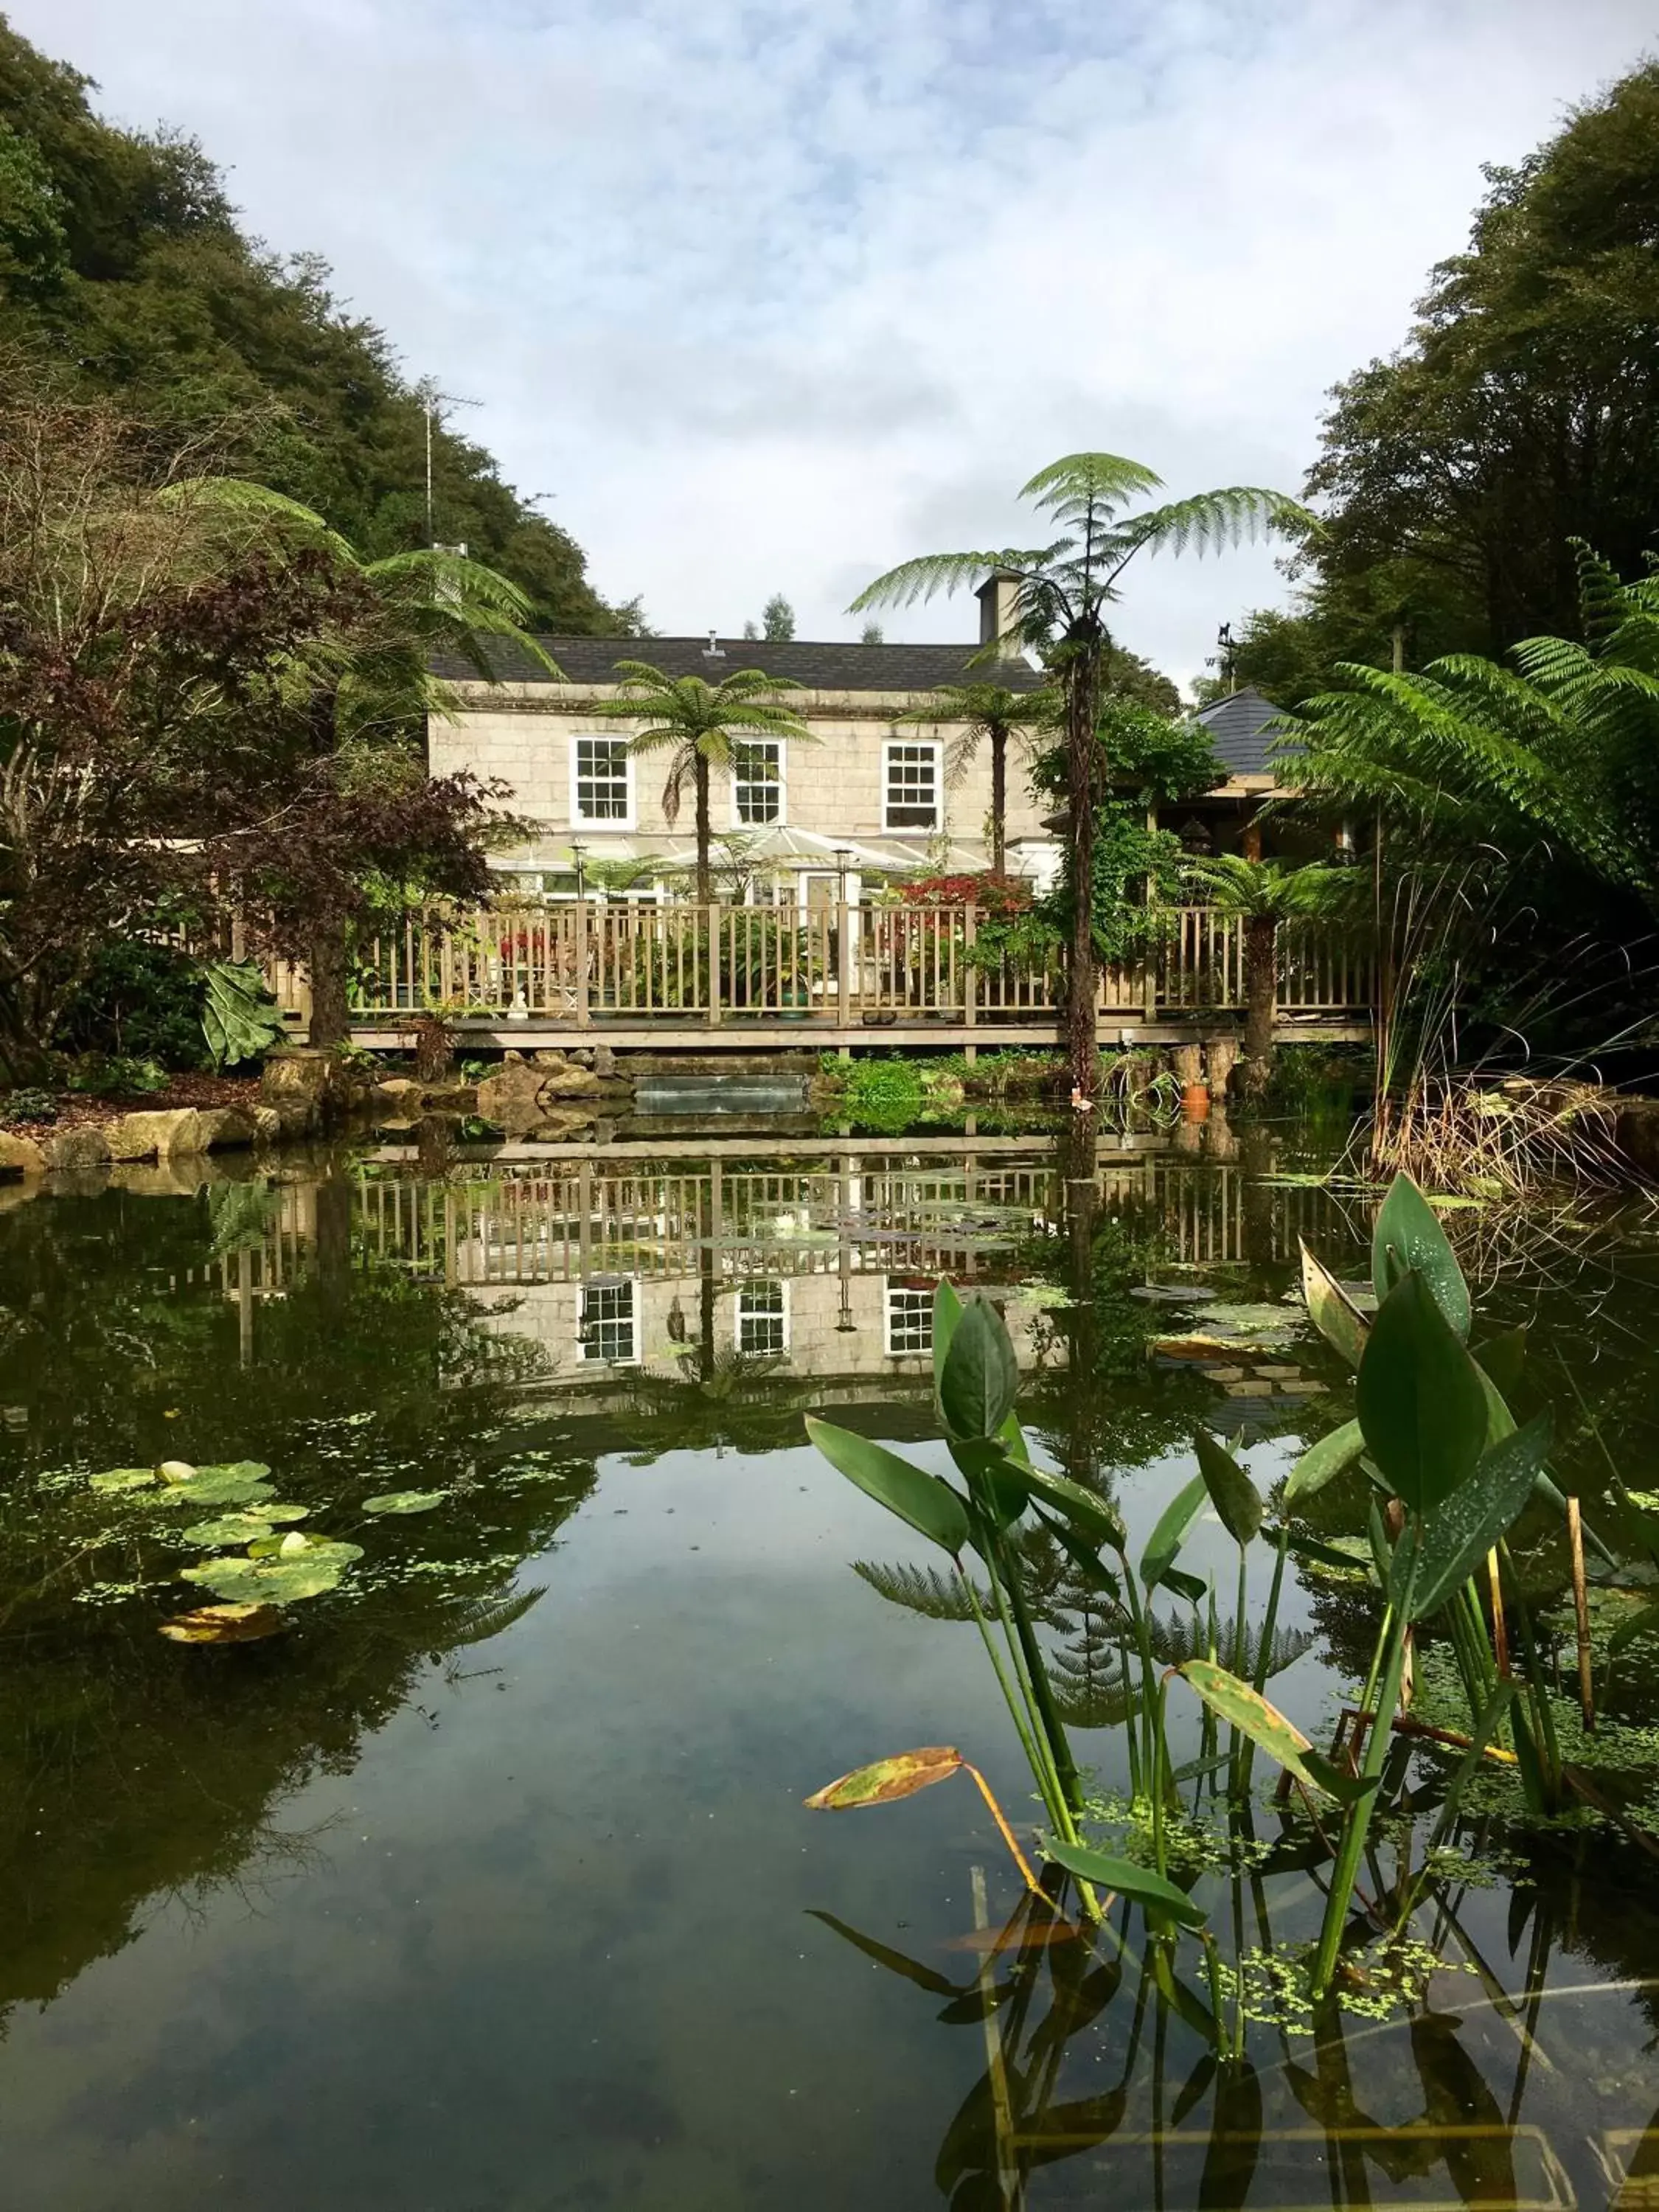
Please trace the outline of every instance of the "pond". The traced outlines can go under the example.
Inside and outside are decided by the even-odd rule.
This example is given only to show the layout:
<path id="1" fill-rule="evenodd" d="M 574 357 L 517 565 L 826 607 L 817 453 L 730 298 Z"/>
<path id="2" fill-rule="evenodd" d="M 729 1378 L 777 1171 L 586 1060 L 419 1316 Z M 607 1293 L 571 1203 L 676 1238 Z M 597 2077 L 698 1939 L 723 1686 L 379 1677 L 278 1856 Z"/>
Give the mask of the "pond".
<path id="1" fill-rule="evenodd" d="M 1085 1178 L 1046 1136 L 690 1138 L 464 1156 L 392 1143 L 312 1162 L 126 1170 L 88 1184 L 0 1194 L 0 1800 L 8 1905 L 0 1923 L 0 2146 L 9 2203 L 35 2212 L 156 2212 L 209 2194 L 249 2211 L 389 2204 L 403 2212 L 711 2207 L 1552 2205 L 1659 2203 L 1659 1829 L 1653 1644 L 1607 1656 L 1643 1574 L 1604 1575 L 1590 1594 L 1599 1727 L 1569 1747 L 1601 1802 L 1528 1831 L 1500 1773 L 1443 1841 L 1413 1936 L 1315 2017 L 1274 1979 L 1317 1929 L 1325 1854 L 1261 1765 L 1243 1841 L 1196 1820 L 1187 1878 L 1254 1978 L 1244 2056 L 1217 2064 L 1189 1949 L 1163 1975 L 1141 1939 L 1043 1943 L 984 1802 L 964 1779 L 851 1819 L 811 1814 L 801 1800 L 848 1768 L 916 1744 L 955 1744 L 979 1765 L 1029 1844 L 1040 1808 L 973 1626 L 956 1618 L 927 1552 L 809 1448 L 802 1416 L 817 1412 L 943 1470 L 931 1389 L 932 1286 L 941 1275 L 1002 1301 L 1021 1369 L 1020 1413 L 1041 1460 L 1111 1495 L 1139 1544 L 1193 1468 L 1196 1426 L 1226 1437 L 1264 1493 L 1352 1407 L 1352 1382 L 1299 1304 L 1298 1237 L 1346 1280 L 1364 1275 L 1373 1199 L 1321 1181 L 1291 1133 L 1260 1131 L 1230 1148 L 1150 1134 L 1103 1139 Z M 1554 1404 L 1557 1478 L 1618 1535 L 1659 1483 L 1652 1324 L 1659 1245 L 1650 1216 L 1555 1212 L 1519 1227 L 1446 1217 L 1492 1322 L 1531 1324 L 1529 1401 Z M 1363 1676 L 1379 1600 L 1357 1554 L 1351 1571 L 1291 1568 L 1270 1694 L 1322 1743 Z M 213 1597 L 243 1511 L 276 1500 L 274 1528 L 359 1547 L 264 1641 L 199 1649 L 157 1631 Z M 1097 1721 L 1118 1647 L 1054 1560 L 1043 1605 L 1103 1835 L 1125 1834 L 1123 1731 Z M 1360 1885 L 1375 1905 L 1419 1861 L 1451 1753 L 1424 1741 L 1409 1770 L 1425 1819 L 1381 1822 Z M 1547 1528 L 1525 1553 L 1567 1730 L 1577 1714 L 1565 1550 Z M 240 1470 L 185 1512 L 139 1471 L 125 1487 L 89 1478 L 167 1463 Z M 1209 1516 L 1182 1556 L 1232 1607 L 1235 1547 Z M 1310 1528 L 1343 1547 L 1337 1489 L 1309 1501 Z M 1432 1716 L 1444 1685 L 1426 1639 L 1418 1709 Z"/>

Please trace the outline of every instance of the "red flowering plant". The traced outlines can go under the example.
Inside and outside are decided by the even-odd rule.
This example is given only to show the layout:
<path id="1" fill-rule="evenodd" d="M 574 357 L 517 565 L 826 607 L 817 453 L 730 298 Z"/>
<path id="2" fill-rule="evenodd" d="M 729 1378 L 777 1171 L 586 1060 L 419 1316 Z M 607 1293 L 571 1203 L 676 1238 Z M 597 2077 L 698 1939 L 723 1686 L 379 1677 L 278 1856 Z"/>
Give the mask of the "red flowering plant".
<path id="1" fill-rule="evenodd" d="M 1060 941 L 1055 929 L 1037 908 L 1035 889 L 1028 880 L 993 871 L 919 877 L 898 887 L 900 902 L 909 907 L 974 907 L 977 912 L 975 940 L 966 957 L 981 972 L 999 972 L 1008 963 L 1043 968 L 1052 957 Z"/>

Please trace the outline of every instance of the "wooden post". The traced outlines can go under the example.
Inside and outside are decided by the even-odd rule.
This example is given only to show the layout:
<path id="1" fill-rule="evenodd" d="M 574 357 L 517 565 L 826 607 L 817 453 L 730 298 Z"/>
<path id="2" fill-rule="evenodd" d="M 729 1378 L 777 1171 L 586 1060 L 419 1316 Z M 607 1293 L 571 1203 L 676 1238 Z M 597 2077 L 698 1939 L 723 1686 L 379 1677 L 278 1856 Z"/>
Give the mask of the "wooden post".
<path id="1" fill-rule="evenodd" d="M 966 1026 L 972 1028 L 976 1024 L 977 974 L 972 957 L 976 934 L 976 908 L 971 902 L 965 909 L 963 942 L 963 1019 Z M 974 1048 L 970 1046 L 969 1049 L 971 1061 Z"/>
<path id="2" fill-rule="evenodd" d="M 846 895 L 845 874 L 841 877 L 836 911 L 837 979 L 837 1024 L 844 1030 L 850 1024 L 853 945 L 850 934 L 850 908 Z"/>
<path id="3" fill-rule="evenodd" d="M 590 945 L 590 909 L 585 898 L 579 898 L 574 905 L 574 943 L 575 1007 L 575 1022 L 579 1029 L 585 1029 L 591 1025 L 588 965 Z"/>
<path id="4" fill-rule="evenodd" d="M 701 909 L 707 933 L 708 950 L 708 1001 L 707 1018 L 708 1025 L 718 1025 L 721 1020 L 720 968 L 720 908 L 716 905 Z"/>

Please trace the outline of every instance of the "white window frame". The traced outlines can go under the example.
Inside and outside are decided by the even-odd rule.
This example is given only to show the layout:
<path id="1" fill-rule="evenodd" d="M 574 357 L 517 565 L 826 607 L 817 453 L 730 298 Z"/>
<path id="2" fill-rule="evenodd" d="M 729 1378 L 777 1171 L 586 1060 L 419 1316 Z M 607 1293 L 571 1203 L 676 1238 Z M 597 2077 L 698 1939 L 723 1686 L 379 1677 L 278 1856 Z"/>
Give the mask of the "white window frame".
<path id="1" fill-rule="evenodd" d="M 884 1340 L 886 1355 L 892 1358 L 932 1358 L 933 1292 L 889 1283 L 885 1287 L 884 1304 Z M 915 1322 L 924 1316 L 927 1323 L 926 1342 L 919 1344 L 895 1341 L 902 1329 L 905 1338 L 916 1334 Z"/>
<path id="2" fill-rule="evenodd" d="M 945 805 L 942 741 L 907 738 L 884 740 L 881 763 L 882 786 L 881 793 L 883 831 L 897 836 L 926 836 L 940 835 L 945 826 Z M 933 819 L 931 825 L 896 823 L 891 819 L 890 805 L 891 794 L 890 768 L 896 750 L 930 753 L 933 765 Z"/>
<path id="3" fill-rule="evenodd" d="M 759 736 L 733 738 L 734 755 L 731 772 L 731 803 L 732 828 L 739 834 L 749 829 L 759 831 L 787 823 L 787 750 L 785 739 Z M 740 746 L 767 746 L 775 750 L 777 757 L 777 775 L 775 787 L 778 796 L 778 811 L 770 823 L 752 823 L 743 821 L 738 798 L 739 778 L 735 750 Z"/>
<path id="4" fill-rule="evenodd" d="M 626 813 L 623 816 L 591 817 L 580 811 L 580 788 L 578 765 L 580 744 L 600 742 L 627 746 L 628 736 L 614 730 L 576 732 L 569 738 L 568 767 L 569 819 L 572 827 L 599 831 L 630 832 L 636 829 L 637 802 L 636 763 L 633 754 L 623 752 L 623 763 L 626 783 Z"/>
<path id="5" fill-rule="evenodd" d="M 738 1285 L 734 1323 L 734 1346 L 741 1357 L 781 1357 L 789 1354 L 791 1340 L 790 1285 L 787 1278 L 757 1278 Z M 744 1341 L 744 1322 L 750 1320 L 778 1324 L 779 1340 L 775 1346 L 762 1347 L 746 1346 Z M 777 1302 L 760 1312 L 750 1313 L 744 1310 L 751 1292 L 761 1291 Z"/>
<path id="6" fill-rule="evenodd" d="M 582 1366 L 629 1366 L 640 1364 L 642 1323 L 641 1283 L 639 1277 L 603 1276 L 583 1281 L 580 1285 L 576 1346 Z M 626 1290 L 629 1294 L 627 1322 L 630 1331 L 631 1350 L 621 1356 L 611 1356 L 598 1349 L 589 1333 L 588 1300 L 594 1293 Z M 619 1314 L 598 1317 L 602 1321 L 617 1324 L 623 1318 Z"/>

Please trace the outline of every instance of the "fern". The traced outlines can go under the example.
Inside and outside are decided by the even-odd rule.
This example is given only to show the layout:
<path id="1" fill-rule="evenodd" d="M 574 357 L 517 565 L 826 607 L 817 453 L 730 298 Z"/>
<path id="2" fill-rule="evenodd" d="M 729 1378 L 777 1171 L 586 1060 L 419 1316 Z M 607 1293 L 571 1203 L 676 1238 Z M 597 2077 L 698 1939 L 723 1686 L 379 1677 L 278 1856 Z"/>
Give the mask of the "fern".
<path id="1" fill-rule="evenodd" d="M 501 1601 L 475 1601 L 464 1610 L 458 1626 L 447 1632 L 445 1640 L 451 1646 L 460 1647 L 480 1644 L 501 1633 L 526 1616 L 545 1595 L 545 1587 L 537 1587 Z"/>
<path id="2" fill-rule="evenodd" d="M 963 1582 L 933 1569 L 854 1560 L 852 1570 L 887 1601 L 929 1620 L 966 1622 L 974 1620 L 973 1607 Z M 975 1592 L 982 1611 L 994 1611 L 995 1602 L 988 1590 Z"/>

